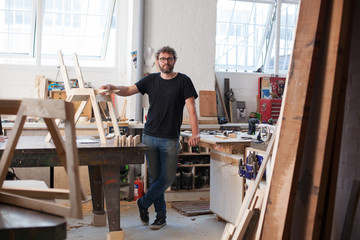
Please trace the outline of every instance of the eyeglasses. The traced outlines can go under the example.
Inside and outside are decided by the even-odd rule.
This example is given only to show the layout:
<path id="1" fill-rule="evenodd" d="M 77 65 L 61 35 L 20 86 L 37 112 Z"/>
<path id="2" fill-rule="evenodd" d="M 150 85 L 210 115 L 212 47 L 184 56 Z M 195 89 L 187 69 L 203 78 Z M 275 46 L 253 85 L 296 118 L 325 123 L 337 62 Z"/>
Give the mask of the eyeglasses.
<path id="1" fill-rule="evenodd" d="M 160 62 L 164 63 L 165 61 L 172 62 L 174 61 L 174 58 L 172 57 L 168 57 L 170 58 L 159 58 Z"/>

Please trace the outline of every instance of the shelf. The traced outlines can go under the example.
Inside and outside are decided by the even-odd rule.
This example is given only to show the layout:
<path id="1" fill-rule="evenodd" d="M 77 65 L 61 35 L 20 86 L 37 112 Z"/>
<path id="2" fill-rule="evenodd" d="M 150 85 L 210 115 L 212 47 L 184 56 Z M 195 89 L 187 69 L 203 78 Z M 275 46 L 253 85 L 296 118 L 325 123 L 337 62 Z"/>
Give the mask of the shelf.
<path id="1" fill-rule="evenodd" d="M 189 147 L 188 144 L 182 141 L 181 145 L 183 152 L 178 155 L 179 156 L 176 176 L 173 184 L 169 188 L 166 192 L 171 194 L 173 197 L 178 198 L 179 193 L 182 197 L 185 193 L 190 199 L 190 195 L 203 197 L 204 196 L 209 196 L 210 188 L 210 179 L 209 181 L 210 173 L 210 150 L 203 147 Z M 145 185 L 148 189 L 148 183 L 146 180 Z"/>
<path id="2" fill-rule="evenodd" d="M 187 152 L 183 153 L 185 152 L 181 153 L 180 152 L 179 156 L 184 156 L 195 155 L 193 156 L 200 155 L 210 155 L 210 152 L 206 153 L 207 152 L 195 153 L 189 153 Z"/>
<path id="3" fill-rule="evenodd" d="M 178 165 L 178 169 L 180 167 L 210 167 L 210 164 L 192 164 L 190 165 L 191 164 L 187 165 L 180 164 L 182 165 Z"/>
<path id="4" fill-rule="evenodd" d="M 171 190 L 167 190 L 166 192 L 175 192 L 179 193 L 184 192 L 195 192 L 210 191 L 210 187 L 205 187 L 203 188 L 197 188 L 188 190 L 188 189 Z"/>

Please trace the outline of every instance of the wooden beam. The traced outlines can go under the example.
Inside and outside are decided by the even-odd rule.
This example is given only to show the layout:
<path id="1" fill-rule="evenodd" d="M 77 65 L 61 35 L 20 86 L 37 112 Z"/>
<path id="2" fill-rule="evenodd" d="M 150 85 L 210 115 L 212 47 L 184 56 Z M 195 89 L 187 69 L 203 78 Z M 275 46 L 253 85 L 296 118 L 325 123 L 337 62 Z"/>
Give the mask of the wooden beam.
<path id="1" fill-rule="evenodd" d="M 222 96 L 221 90 L 218 82 L 217 79 L 216 74 L 215 76 L 215 87 L 217 90 L 221 101 L 222 107 L 223 109 L 228 122 L 230 121 L 230 119 L 225 105 L 224 100 Z"/>
<path id="2" fill-rule="evenodd" d="M 2 99 L 4 100 L 0 100 L 0 113 L 3 114 L 16 115 L 19 109 L 21 102 L 21 100 L 8 100 Z"/>
<path id="3" fill-rule="evenodd" d="M 33 99 L 29 98 L 25 100 L 23 100 L 23 113 L 21 114 L 28 116 L 40 116 L 46 118 L 55 118 L 64 119 L 66 118 L 65 113 L 65 101 L 61 100 L 46 99 L 42 101 L 39 101 L 39 99 Z"/>
<path id="4" fill-rule="evenodd" d="M 314 84 L 314 89 L 316 93 L 313 97 L 309 119 L 312 125 L 308 128 L 312 130 L 307 132 L 304 152 L 304 156 L 301 163 L 301 168 L 298 182 L 296 183 L 297 189 L 294 204 L 294 214 L 292 218 L 287 219 L 292 222 L 290 230 L 291 234 L 290 238 L 297 237 L 307 239 L 319 239 L 324 237 L 320 235 L 324 218 L 325 202 L 331 200 L 326 197 L 329 181 L 330 167 L 332 163 L 330 159 L 338 163 L 338 159 L 332 158 L 333 149 L 336 147 L 334 138 L 336 125 L 336 117 L 340 105 L 344 105 L 344 102 L 339 101 L 339 92 L 342 83 L 343 71 L 347 72 L 347 67 L 344 63 L 348 57 L 349 49 L 347 32 L 350 32 L 349 18 L 352 16 L 351 11 L 352 0 L 337 0 L 328 2 L 328 10 L 326 15 L 325 26 L 321 42 L 321 51 L 319 57 L 320 60 L 317 69 L 316 80 Z"/>
<path id="5" fill-rule="evenodd" d="M 65 141 L 67 174 L 69 182 L 70 197 L 71 215 L 78 218 L 82 218 L 82 214 L 81 199 L 85 197 L 85 192 L 80 183 L 79 162 L 76 140 L 76 133 L 74 119 L 74 108 L 72 103 L 67 103 L 66 101 L 67 106 L 66 110 L 66 114 L 67 118 L 65 120 L 65 135 L 66 141 Z"/>
<path id="6" fill-rule="evenodd" d="M 343 35 L 342 31 L 348 31 L 343 25 L 345 0 L 333 1 L 324 0 L 316 1 L 305 0 L 301 2 L 296 37 L 292 61 L 286 85 L 286 96 L 283 102 L 283 116 L 279 141 L 273 174 L 271 182 L 265 217 L 264 226 L 262 235 L 263 239 L 287 239 L 295 237 L 301 239 L 319 239 L 321 226 L 323 220 L 325 195 L 328 184 L 329 158 L 334 141 L 334 134 L 332 121 L 336 118 L 339 103 L 338 98 L 338 76 L 343 76 L 342 70 L 343 58 L 347 54 L 341 39 Z M 308 125 L 311 120 L 312 126 Z"/>
<path id="7" fill-rule="evenodd" d="M 46 201 L 22 196 L 8 193 L 4 192 L 0 192 L 0 202 L 3 202 L 8 204 L 22 207 L 31 209 L 42 212 L 50 213 L 55 215 L 69 217 L 74 217 L 71 213 L 70 208 L 62 205 L 57 204 L 53 202 Z"/>
<path id="8" fill-rule="evenodd" d="M 0 191 L 1 189 L 3 184 L 6 178 L 7 173 L 9 168 L 11 164 L 11 161 L 14 155 L 14 151 L 24 125 L 26 118 L 26 116 L 24 116 L 20 115 L 20 116 L 16 118 L 16 119 L 9 137 L 8 140 L 6 147 L 3 152 L 1 157 L 0 164 Z M 18 114 L 22 112 L 23 107 L 21 106 L 19 110 Z"/>
<path id="9" fill-rule="evenodd" d="M 316 68 L 317 55 L 320 50 L 319 41 L 322 32 L 323 24 L 323 16 L 325 15 L 326 1 L 317 1 L 305 0 L 300 2 L 300 7 L 297 30 L 292 59 L 285 88 L 286 94 L 282 104 L 283 112 L 281 131 L 269 194 L 269 198 L 272 202 L 268 202 L 264 220 L 264 226 L 262 235 L 264 239 L 288 239 L 290 221 L 286 222 L 287 216 L 292 214 L 293 202 L 290 198 L 293 190 L 297 181 L 298 175 L 298 166 L 301 159 L 305 140 L 304 134 L 307 128 L 307 118 L 309 114 L 309 107 L 312 95 L 312 85 Z"/>
<path id="10" fill-rule="evenodd" d="M 47 189 L 33 188 L 13 187 L 8 187 L 2 186 L 2 191 L 9 193 L 23 196 L 27 197 L 45 199 L 69 199 L 69 190 L 65 189 L 50 189 L 52 188 Z"/>
<path id="11" fill-rule="evenodd" d="M 255 180 L 254 183 L 251 188 L 249 188 L 245 195 L 245 197 L 243 201 L 235 223 L 236 227 L 234 234 L 233 239 L 238 239 L 239 234 L 242 230 L 239 226 L 239 225 L 243 220 L 245 211 L 249 208 L 255 196 L 257 190 L 266 168 L 268 162 L 271 157 L 274 145 L 277 129 L 275 129 L 275 134 L 272 136 L 268 146 L 262 163 L 258 172 Z"/>

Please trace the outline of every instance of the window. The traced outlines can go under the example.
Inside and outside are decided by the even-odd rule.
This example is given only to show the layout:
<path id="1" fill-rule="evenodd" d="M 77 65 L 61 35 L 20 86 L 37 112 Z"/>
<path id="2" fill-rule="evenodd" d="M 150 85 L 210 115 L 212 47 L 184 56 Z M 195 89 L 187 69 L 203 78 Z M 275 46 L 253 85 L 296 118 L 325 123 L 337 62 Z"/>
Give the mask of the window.
<path id="1" fill-rule="evenodd" d="M 115 0 L 40 0 L 36 1 L 26 0 L 7 0 L 0 3 L 0 61 L 3 63 L 10 63 L 4 59 L 17 57 L 16 63 L 33 63 L 36 61 L 42 64 L 58 64 L 56 56 L 58 50 L 62 50 L 65 55 L 69 55 L 75 52 L 81 57 L 96 61 L 97 67 L 100 62 L 107 62 L 107 66 L 111 61 L 113 66 L 115 65 L 115 33 L 116 29 L 115 8 Z M 31 59 L 26 62 L 25 58 Z"/>
<path id="2" fill-rule="evenodd" d="M 281 18 L 280 31 L 279 62 L 279 71 L 284 70 L 282 71 L 287 71 L 288 69 L 292 51 L 293 49 L 293 45 L 295 38 L 295 32 L 297 17 L 298 9 L 298 5 L 294 4 L 289 4 L 283 3 L 281 9 Z M 273 71 L 274 67 L 275 57 L 275 48 L 273 45 L 268 47 L 271 49 L 271 57 L 270 61 L 265 62 L 265 71 Z"/>
<path id="3" fill-rule="evenodd" d="M 34 32 L 35 30 L 34 19 L 35 13 L 33 10 L 33 0 L 18 0 L 16 1 L 6 0 L 0 2 L 0 55 L 16 55 L 31 56 L 33 51 Z"/>
<path id="4" fill-rule="evenodd" d="M 275 35 L 276 17 L 276 0 L 251 1 L 239 0 L 218 0 L 217 13 L 216 55 L 216 70 L 221 71 L 256 71 L 261 68 L 262 72 L 266 63 L 266 70 L 274 69 L 273 65 L 269 64 L 269 59 L 273 59 L 275 53 L 274 48 L 273 39 Z M 284 58 L 283 70 L 287 70 L 288 55 L 291 54 L 294 37 L 294 32 L 297 14 L 297 1 L 288 4 L 282 3 L 280 43 L 280 55 Z"/>

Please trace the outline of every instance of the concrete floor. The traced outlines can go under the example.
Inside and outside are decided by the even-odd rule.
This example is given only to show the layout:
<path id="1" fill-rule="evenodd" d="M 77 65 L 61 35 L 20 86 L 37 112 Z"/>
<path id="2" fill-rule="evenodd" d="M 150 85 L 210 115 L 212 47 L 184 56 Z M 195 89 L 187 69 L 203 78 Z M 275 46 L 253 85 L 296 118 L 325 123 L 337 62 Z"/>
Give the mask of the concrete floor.
<path id="1" fill-rule="evenodd" d="M 125 202 L 121 201 L 121 227 L 123 228 L 126 240 L 148 240 L 152 239 L 161 240 L 177 239 L 182 240 L 182 239 L 186 240 L 190 239 L 195 240 L 216 240 L 221 239 L 222 234 L 225 226 L 225 222 L 216 220 L 216 216 L 212 214 L 193 216 L 190 217 L 180 214 L 177 210 L 173 209 L 169 203 L 167 205 L 167 225 L 159 230 L 151 230 L 149 226 L 145 226 L 140 222 L 138 210 L 135 202 Z M 91 224 L 91 201 L 83 204 L 84 219 L 80 220 L 72 219 L 71 218 L 67 219 L 67 239 L 74 240 L 106 240 L 106 234 L 108 231 L 108 226 L 104 227 L 93 227 Z M 154 221 L 155 215 L 153 207 L 149 208 L 150 218 L 150 224 Z"/>

